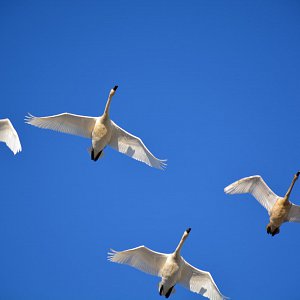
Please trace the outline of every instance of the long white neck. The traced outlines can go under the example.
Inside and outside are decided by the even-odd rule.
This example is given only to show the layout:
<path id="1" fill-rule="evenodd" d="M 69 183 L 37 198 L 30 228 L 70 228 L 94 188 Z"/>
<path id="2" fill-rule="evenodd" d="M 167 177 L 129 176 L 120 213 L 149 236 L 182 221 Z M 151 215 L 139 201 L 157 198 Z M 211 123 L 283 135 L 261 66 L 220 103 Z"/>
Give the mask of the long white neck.
<path id="1" fill-rule="evenodd" d="M 300 173 L 300 172 L 297 172 L 297 173 L 294 177 L 290 186 L 285 196 L 286 200 L 290 199 L 289 198 L 295 183 L 298 178 L 298 177 Z"/>
<path id="2" fill-rule="evenodd" d="M 115 93 L 116 89 L 117 91 L 118 86 L 116 86 L 112 89 L 111 90 L 108 97 L 104 112 L 104 116 L 109 116 L 109 110 L 112 98 Z"/>
<path id="3" fill-rule="evenodd" d="M 191 230 L 191 228 L 188 228 L 184 233 L 174 253 L 175 253 L 176 256 L 181 254 L 180 253 L 180 252 L 183 245 L 189 234 Z"/>

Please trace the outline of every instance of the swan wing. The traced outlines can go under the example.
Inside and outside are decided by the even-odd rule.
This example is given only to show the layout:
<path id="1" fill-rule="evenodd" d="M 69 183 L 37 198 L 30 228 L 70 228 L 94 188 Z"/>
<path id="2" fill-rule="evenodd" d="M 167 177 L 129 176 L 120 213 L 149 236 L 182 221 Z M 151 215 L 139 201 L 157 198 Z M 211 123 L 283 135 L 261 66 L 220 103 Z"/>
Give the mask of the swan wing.
<path id="1" fill-rule="evenodd" d="M 300 206 L 293 204 L 292 205 L 289 212 L 288 219 L 289 222 L 300 222 Z"/>
<path id="2" fill-rule="evenodd" d="M 217 300 L 230 299 L 222 295 L 209 272 L 203 271 L 196 268 L 191 265 L 182 258 L 183 264 L 180 281 L 179 279 L 178 283 L 191 291 L 202 295 L 212 300 Z"/>
<path id="3" fill-rule="evenodd" d="M 156 252 L 144 246 L 140 246 L 138 247 L 123 251 L 116 251 L 111 249 L 111 252 L 108 253 L 108 260 L 112 262 L 129 265 L 146 273 L 157 276 L 161 276 L 161 271 L 167 259 L 168 255 L 163 253 Z"/>
<path id="4" fill-rule="evenodd" d="M 4 142 L 10 149 L 14 154 L 14 155 L 22 150 L 21 144 L 17 133 L 9 119 L 3 119 L 1 120 L 0 121 L 0 141 Z"/>
<path id="5" fill-rule="evenodd" d="M 261 205 L 266 208 L 269 214 L 272 208 L 278 199 L 279 197 L 270 189 L 261 176 L 255 175 L 257 176 L 252 176 L 241 179 L 231 184 L 224 189 L 225 194 L 241 194 L 248 193 L 252 194 Z"/>
<path id="6" fill-rule="evenodd" d="M 166 160 L 161 160 L 155 157 L 147 148 L 144 144 L 141 139 L 129 133 L 117 125 L 111 120 L 112 128 L 112 135 L 109 144 L 112 148 L 137 160 L 143 162 L 152 167 L 160 169 L 164 169 L 166 166 Z"/>
<path id="7" fill-rule="evenodd" d="M 97 118 L 93 117 L 77 115 L 68 113 L 63 113 L 57 115 L 42 117 L 36 117 L 30 114 L 26 117 L 25 122 L 40 128 L 49 129 L 69 134 L 77 135 L 82 137 L 91 138 L 92 134 Z"/>

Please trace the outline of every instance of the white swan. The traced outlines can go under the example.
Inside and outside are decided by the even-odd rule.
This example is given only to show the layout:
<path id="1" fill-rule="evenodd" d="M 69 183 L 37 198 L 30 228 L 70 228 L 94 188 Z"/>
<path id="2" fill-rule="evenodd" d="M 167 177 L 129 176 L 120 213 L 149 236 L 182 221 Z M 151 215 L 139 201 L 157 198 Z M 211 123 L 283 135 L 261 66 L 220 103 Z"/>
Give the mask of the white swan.
<path id="1" fill-rule="evenodd" d="M 146 148 L 141 139 L 127 132 L 112 121 L 109 116 L 109 111 L 111 100 L 118 86 L 115 86 L 110 92 L 103 115 L 99 117 L 93 117 L 77 115 L 68 113 L 64 113 L 52 116 L 44 117 L 37 117 L 30 115 L 25 118 L 26 123 L 42 128 L 50 129 L 70 134 L 78 135 L 84 137 L 92 139 L 91 156 L 92 160 L 97 161 L 103 154 L 104 148 L 108 145 L 116 150 L 148 165 L 162 170 L 166 165 L 166 160 L 161 160 L 157 158 Z"/>
<path id="2" fill-rule="evenodd" d="M 287 192 L 284 197 L 279 197 L 271 190 L 260 176 L 252 176 L 241 179 L 226 187 L 223 191 L 227 194 L 241 194 L 248 193 L 252 194 L 261 205 L 266 208 L 270 217 L 270 223 L 266 226 L 267 232 L 273 236 L 280 232 L 279 227 L 285 222 L 300 222 L 300 207 L 290 202 L 289 198 L 294 185 L 299 176 L 300 172 L 297 172 L 294 177 L 290 186 Z"/>
<path id="3" fill-rule="evenodd" d="M 14 154 L 14 155 L 22 150 L 21 144 L 17 133 L 9 119 L 1 119 L 0 122 L 0 141 L 5 142 L 6 144 Z"/>
<path id="4" fill-rule="evenodd" d="M 108 253 L 108 260 L 114 262 L 129 265 L 142 271 L 163 278 L 159 284 L 159 294 L 163 295 L 167 298 L 173 293 L 175 292 L 174 286 L 178 283 L 191 291 L 202 295 L 210 299 L 216 300 L 229 299 L 222 295 L 209 272 L 200 270 L 194 267 L 184 260 L 180 253 L 182 247 L 192 228 L 188 228 L 184 233 L 175 251 L 170 254 L 166 254 L 153 251 L 147 247 L 143 246 L 119 252 L 114 250 Z"/>

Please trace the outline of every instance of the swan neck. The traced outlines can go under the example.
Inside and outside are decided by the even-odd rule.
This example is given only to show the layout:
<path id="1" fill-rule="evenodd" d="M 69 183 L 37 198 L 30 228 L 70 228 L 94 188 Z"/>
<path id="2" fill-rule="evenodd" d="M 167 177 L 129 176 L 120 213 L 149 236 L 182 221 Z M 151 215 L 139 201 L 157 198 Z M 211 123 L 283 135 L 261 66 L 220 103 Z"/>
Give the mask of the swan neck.
<path id="1" fill-rule="evenodd" d="M 188 236 L 189 235 L 185 232 L 182 237 L 174 253 L 175 253 L 176 257 L 178 254 L 179 256 L 183 245 L 185 241 Z"/>
<path id="2" fill-rule="evenodd" d="M 108 116 L 109 115 L 109 111 L 112 98 L 112 97 L 111 93 L 108 97 L 104 112 L 104 116 Z"/>
<path id="3" fill-rule="evenodd" d="M 285 196 L 286 201 L 289 200 L 290 195 L 294 186 L 294 185 L 298 178 L 298 176 L 294 176 L 294 177 L 290 186 Z"/>

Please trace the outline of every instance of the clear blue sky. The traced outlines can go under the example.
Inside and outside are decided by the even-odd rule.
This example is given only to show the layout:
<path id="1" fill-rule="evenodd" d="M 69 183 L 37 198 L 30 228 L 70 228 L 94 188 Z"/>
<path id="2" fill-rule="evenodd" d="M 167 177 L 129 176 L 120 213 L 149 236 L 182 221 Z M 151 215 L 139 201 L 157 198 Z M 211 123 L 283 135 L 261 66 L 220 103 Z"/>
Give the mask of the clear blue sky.
<path id="1" fill-rule="evenodd" d="M 249 195 L 227 196 L 222 192 L 225 186 L 242 177 L 260 174 L 279 196 L 285 193 L 295 172 L 300 169 L 299 111 L 300 77 L 300 1 L 213 1 L 209 0 L 173 1 L 0 1 L 0 80 L 1 118 L 9 117 L 19 133 L 23 149 L 15 158 L 2 142 L 0 146 L 1 176 L 0 222 L 0 300 L 159 299 L 157 283 L 159 279 L 124 266 L 107 262 L 106 253 L 111 248 L 122 250 L 144 244 L 159 252 L 173 252 L 186 227 L 193 227 L 182 254 L 192 265 L 211 272 L 221 291 L 232 299 L 299 300 L 300 257 L 300 224 L 284 224 L 279 235 L 272 238 L 265 230 L 268 220 L 267 212 Z M 146 145 L 158 158 L 168 158 L 168 168 L 163 173 L 107 148 L 105 158 L 94 164 L 87 151 L 90 140 L 40 129 L 24 124 L 23 118 L 27 112 L 40 116 L 67 112 L 95 116 L 102 114 L 109 91 L 117 83 L 119 87 L 112 103 L 110 116 L 119 125 L 142 138 Z M 199 299 L 203 298 L 178 286 L 173 299 Z M 300 183 L 296 183 L 291 200 L 300 205 Z"/>

